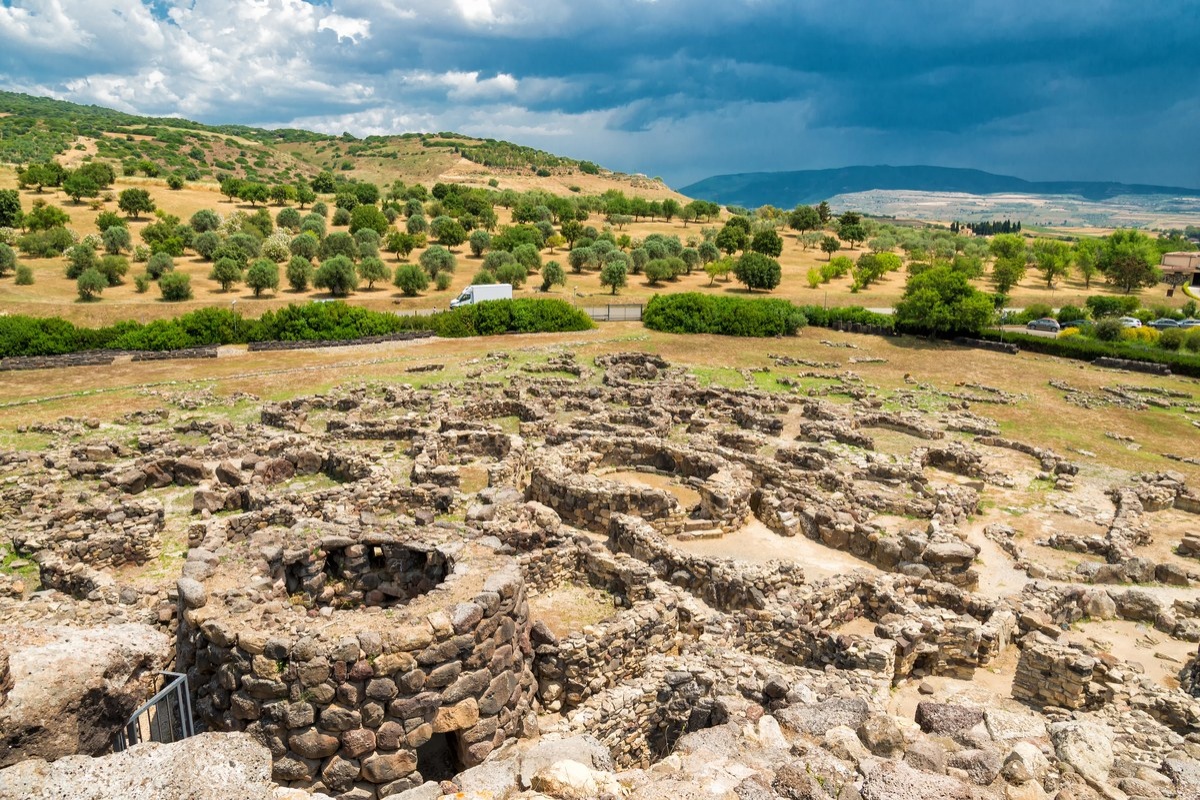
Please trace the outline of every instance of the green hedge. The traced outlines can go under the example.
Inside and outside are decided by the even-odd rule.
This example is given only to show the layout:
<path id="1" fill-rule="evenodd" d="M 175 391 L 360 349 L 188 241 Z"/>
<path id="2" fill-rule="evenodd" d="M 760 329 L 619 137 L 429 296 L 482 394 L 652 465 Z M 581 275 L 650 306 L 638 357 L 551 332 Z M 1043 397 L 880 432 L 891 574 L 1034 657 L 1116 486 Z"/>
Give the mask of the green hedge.
<path id="1" fill-rule="evenodd" d="M 864 308 L 855 306 L 826 308 L 813 305 L 800 306 L 801 311 L 808 320 L 809 324 L 819 327 L 833 327 L 838 324 L 860 324 L 880 327 L 890 331 L 894 329 L 894 316 L 869 311 Z"/>
<path id="2" fill-rule="evenodd" d="M 808 322 L 800 309 L 786 300 L 765 298 L 754 299 L 718 296 L 696 293 L 680 293 L 667 295 L 656 295 L 648 303 L 643 314 L 643 324 L 650 329 L 672 333 L 698 333 L 750 337 L 793 335 Z"/>
<path id="3" fill-rule="evenodd" d="M 159 320 L 146 324 L 128 321 L 97 329 L 78 327 L 63 319 L 16 315 L 0 317 L 0 357 L 55 355 L 103 348 L 162 351 L 209 345 L 237 344 L 255 341 L 292 341 L 347 340 L 411 330 L 431 330 L 438 336 L 459 337 L 517 332 L 521 333 L 589 330 L 594 325 L 588 315 L 563 301 L 551 299 L 523 299 L 488 302 L 426 316 L 404 316 L 371 310 L 341 302 L 294 305 L 264 313 L 260 319 L 244 319 L 228 309 L 205 308 L 171 319 Z"/>
<path id="4" fill-rule="evenodd" d="M 979 338 L 1015 344 L 1027 351 L 1081 360 L 1091 361 L 1101 357 L 1112 357 L 1166 365 L 1175 374 L 1200 378 L 1200 355 L 1191 354 L 1143 346 L 1130 342 L 1107 342 L 1079 336 L 1060 338 L 1039 337 L 1027 334 L 990 330 L 982 333 Z"/>
<path id="5" fill-rule="evenodd" d="M 554 299 L 516 299 L 490 301 L 461 307 L 427 316 L 400 317 L 401 329 L 432 330 L 439 336 L 452 338 L 510 333 L 531 333 L 591 330 L 596 326 L 586 313 L 563 301 Z"/>

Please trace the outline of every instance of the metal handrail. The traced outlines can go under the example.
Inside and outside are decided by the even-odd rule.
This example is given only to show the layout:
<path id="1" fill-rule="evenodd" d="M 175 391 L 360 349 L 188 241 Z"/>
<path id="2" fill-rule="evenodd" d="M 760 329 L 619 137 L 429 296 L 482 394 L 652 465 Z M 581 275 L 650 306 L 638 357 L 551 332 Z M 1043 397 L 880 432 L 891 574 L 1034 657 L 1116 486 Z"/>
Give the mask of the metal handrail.
<path id="1" fill-rule="evenodd" d="M 120 752 L 143 741 L 170 743 L 195 735 L 194 725 L 186 674 L 162 671 L 158 675 L 172 678 L 165 686 L 135 711 L 117 735 L 113 751 Z"/>

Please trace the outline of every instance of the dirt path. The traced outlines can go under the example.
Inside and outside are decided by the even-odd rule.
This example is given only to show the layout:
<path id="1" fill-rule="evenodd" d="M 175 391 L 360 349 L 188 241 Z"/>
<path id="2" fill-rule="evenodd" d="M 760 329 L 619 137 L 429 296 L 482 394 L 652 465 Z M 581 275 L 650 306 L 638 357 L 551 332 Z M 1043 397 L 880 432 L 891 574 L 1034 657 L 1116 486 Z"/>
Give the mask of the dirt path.
<path id="1" fill-rule="evenodd" d="M 689 509 L 700 503 L 700 494 L 693 489 L 680 483 L 674 478 L 654 473 L 647 473 L 629 470 L 616 471 L 598 474 L 595 476 L 603 480 L 618 482 L 630 485 L 664 490 L 672 494 L 684 509 Z"/>
<path id="2" fill-rule="evenodd" d="M 756 563 L 764 563 L 771 560 L 790 560 L 803 566 L 806 582 L 813 583 L 857 568 L 878 572 L 874 566 L 848 553 L 836 550 L 802 536 L 784 537 L 777 534 L 756 518 L 740 530 L 720 538 L 674 542 L 682 550 L 699 555 L 735 558 Z"/>
<path id="3" fill-rule="evenodd" d="M 991 514 L 977 519 L 962 530 L 966 541 L 981 548 L 975 566 L 980 575 L 979 584 L 976 593 L 986 597 L 997 599 L 1019 593 L 1030 580 L 1024 571 L 1017 569 L 1009 555 L 983 533 L 984 527 L 997 521 Z"/>

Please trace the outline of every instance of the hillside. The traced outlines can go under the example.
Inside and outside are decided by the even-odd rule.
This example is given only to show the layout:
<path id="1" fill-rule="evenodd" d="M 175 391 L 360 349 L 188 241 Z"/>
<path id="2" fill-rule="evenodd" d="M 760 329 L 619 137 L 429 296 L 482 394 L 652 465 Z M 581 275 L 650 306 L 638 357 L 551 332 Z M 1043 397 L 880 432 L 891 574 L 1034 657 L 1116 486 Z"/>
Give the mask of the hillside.
<path id="1" fill-rule="evenodd" d="M 505 184 L 517 189 L 540 188 L 558 194 L 573 192 L 599 193 L 612 188 L 632 190 L 649 197 L 678 196 L 659 181 L 610 172 L 591 162 L 572 159 L 506 141 L 474 138 L 451 132 L 414 133 L 358 138 L 348 134 L 338 136 L 297 129 L 266 129 L 241 125 L 210 125 L 179 118 L 137 116 L 107 108 L 0 91 L 0 162 L 22 165 L 54 158 L 69 167 L 95 158 L 116 163 L 120 174 L 156 177 L 178 174 L 189 181 L 215 181 L 223 174 L 265 183 L 291 183 L 327 171 L 349 179 L 389 184 L 397 180 L 407 183 L 432 183 L 439 180 L 486 184 L 490 177 L 506 176 Z"/>
<path id="2" fill-rule="evenodd" d="M 977 170 L 927 166 L 855 166 L 835 169 L 746 173 L 713 176 L 681 188 L 683 194 L 700 199 L 754 208 L 767 204 L 788 209 L 800 203 L 815 203 L 839 195 L 878 190 L 900 190 L 934 192 L 954 192 L 978 195 L 1004 194 L 1071 195 L 1094 201 L 1128 195 L 1169 195 L 1200 196 L 1200 189 L 1110 182 L 1068 181 L 1031 181 Z"/>
<path id="3" fill-rule="evenodd" d="M 109 160 L 116 172 L 91 194 L 72 195 L 48 165 L 35 170 L 45 180 L 24 181 L 14 166 L 0 164 L 0 188 L 27 216 L 25 230 L 0 224 L 0 240 L 16 251 L 0 281 L 0 313 L 56 316 L 92 327 L 134 318 L 144 322 L 210 307 L 236 307 L 248 315 L 334 296 L 328 285 L 316 285 L 316 269 L 346 254 L 374 276 L 349 293 L 348 302 L 380 311 L 440 308 L 471 282 L 514 282 L 517 297 L 543 296 L 541 267 L 557 261 L 561 277 L 546 285 L 546 295 L 586 304 L 643 303 L 659 293 L 687 291 L 736 296 L 747 290 L 734 279 L 735 256 L 748 242 L 716 244 L 725 215 L 711 202 L 689 203 L 659 181 L 611 172 L 518 145 L 445 133 L 366 138 L 204 125 L 186 120 L 137 118 L 113 111 L 15 95 L 0 95 L 11 111 L 0 113 L 0 144 L 11 156 L 18 144 L 42 148 L 71 169 Z M 944 239 L 985 266 L 988 245 L 982 238 L 956 237 L 943 226 L 866 219 L 859 239 L 838 241 L 840 260 L 819 246 L 830 227 L 796 233 L 785 216 L 765 211 L 752 220 L 779 261 L 777 296 L 802 303 L 861 304 L 877 309 L 893 306 L 904 291 L 906 276 L 895 269 L 867 286 L 858 285 L 854 265 L 873 246 L 909 255 L 929 252 Z M 1013 306 L 1083 304 L 1089 295 L 1120 290 L 1072 273 L 1051 284 L 1033 270 L 1008 292 Z M 190 282 L 179 298 L 167 302 L 150 268 L 151 254 L 170 256 L 166 265 L 158 258 L 154 272 L 175 271 Z M 398 270 L 421 266 L 434 283 L 406 291 L 393 283 Z M 307 201 L 286 192 L 295 177 L 325 172 Z M 234 164 L 252 180 L 218 186 L 219 162 Z M 78 278 L 99 266 L 104 285 L 81 294 Z M 1158 288 L 1143 289 L 1146 303 L 1184 304 L 1182 295 L 1166 300 Z M 609 263 L 627 265 L 622 286 L 603 281 Z M 206 177 L 175 180 L 180 157 Z M 268 262 L 250 287 L 248 268 L 264 258 Z M 976 285 L 990 292 L 994 282 L 981 274 Z M 114 146 L 137 156 L 105 157 Z M 527 267 L 511 268 L 522 246 Z M 295 281 L 284 273 L 299 258 Z M 119 230 L 110 243 L 101 236 L 116 226 Z M 481 243 L 467 240 L 479 230 L 486 234 Z"/>

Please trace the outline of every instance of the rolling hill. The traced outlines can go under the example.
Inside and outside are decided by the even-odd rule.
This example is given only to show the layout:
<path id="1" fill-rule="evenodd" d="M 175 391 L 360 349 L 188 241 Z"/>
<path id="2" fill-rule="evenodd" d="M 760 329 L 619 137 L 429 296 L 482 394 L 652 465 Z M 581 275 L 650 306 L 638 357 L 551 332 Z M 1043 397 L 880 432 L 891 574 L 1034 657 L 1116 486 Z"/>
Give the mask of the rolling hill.
<path id="1" fill-rule="evenodd" d="M 94 158 L 113 162 L 126 175 L 142 174 L 153 178 L 177 173 L 189 181 L 214 181 L 223 174 L 266 183 L 289 183 L 327 171 L 352 179 L 388 183 L 398 179 L 409 183 L 441 180 L 486 183 L 492 175 L 507 176 L 506 184 L 526 189 L 544 182 L 548 191 L 565 194 L 569 191 L 639 190 L 650 195 L 675 195 L 661 182 L 604 170 L 592 162 L 568 158 L 510 142 L 472 137 L 452 132 L 410 133 L 359 138 L 349 134 L 333 135 L 297 129 L 266 129 L 242 125 L 210 125 L 179 118 L 138 116 L 103 107 L 0 91 L 0 163 L 23 165 L 55 158 L 69 167 Z"/>
<path id="2" fill-rule="evenodd" d="M 875 190 L 899 190 L 941 192 L 958 192 L 977 195 L 1010 194 L 1071 195 L 1094 201 L 1125 195 L 1157 195 L 1200 196 L 1200 189 L 1110 182 L 1073 181 L 1027 181 L 1016 177 L 993 174 L 979 170 L 926 166 L 882 166 L 856 166 L 834 169 L 732 174 L 712 176 L 679 189 L 682 194 L 727 205 L 738 205 L 753 208 L 768 204 L 788 208 L 803 203 L 815 203 L 839 195 Z"/>

